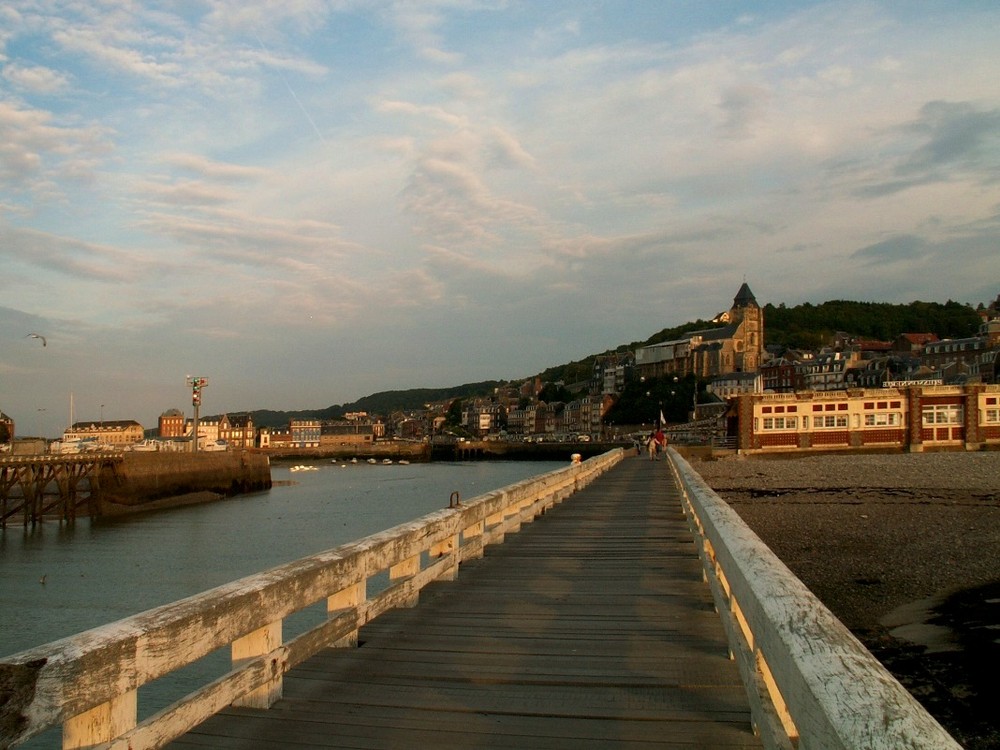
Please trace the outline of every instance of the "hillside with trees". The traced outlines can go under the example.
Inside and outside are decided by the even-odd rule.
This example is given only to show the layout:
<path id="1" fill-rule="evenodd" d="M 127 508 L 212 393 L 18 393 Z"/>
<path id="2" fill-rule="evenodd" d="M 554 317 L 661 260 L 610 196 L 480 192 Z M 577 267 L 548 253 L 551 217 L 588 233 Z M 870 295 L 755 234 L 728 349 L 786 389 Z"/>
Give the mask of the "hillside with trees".
<path id="1" fill-rule="evenodd" d="M 974 308 L 950 300 L 943 304 L 914 301 L 907 305 L 836 300 L 816 305 L 806 303 L 792 307 L 768 304 L 763 307 L 765 326 L 765 344 L 775 344 L 794 348 L 817 349 L 827 344 L 837 332 L 845 332 L 855 337 L 872 340 L 891 341 L 902 333 L 934 333 L 940 338 L 963 338 L 975 335 L 981 322 Z"/>
<path id="2" fill-rule="evenodd" d="M 902 333 L 933 333 L 942 338 L 961 338 L 976 335 L 980 321 L 974 307 L 956 302 L 939 303 L 915 301 L 908 304 L 897 304 L 835 300 L 815 305 L 808 303 L 788 307 L 784 303 L 764 305 L 765 344 L 804 349 L 817 349 L 829 344 L 836 333 L 841 332 L 862 339 L 890 341 Z M 485 381 L 446 388 L 423 388 L 378 392 L 348 404 L 330 406 L 324 409 L 289 412 L 262 410 L 251 412 L 256 426 L 285 427 L 290 419 L 340 419 L 347 412 L 360 411 L 376 414 L 388 414 L 394 411 L 422 409 L 427 403 L 491 395 L 504 381 Z M 697 320 L 656 332 L 644 341 L 631 343 L 542 371 L 536 376 L 544 383 L 562 383 L 564 387 L 546 392 L 550 396 L 556 393 L 565 398 L 577 384 L 589 383 L 597 356 L 624 352 L 666 341 L 675 340 L 690 332 L 720 327 L 709 321 Z M 669 419 L 679 419 L 686 404 L 690 403 L 697 385 L 692 377 L 677 384 L 652 384 L 655 392 L 647 393 L 649 384 L 639 392 L 622 394 L 622 408 L 634 401 L 637 413 L 648 414 L 654 405 L 663 405 Z M 628 415 L 623 412 L 620 416 L 623 422 Z"/>

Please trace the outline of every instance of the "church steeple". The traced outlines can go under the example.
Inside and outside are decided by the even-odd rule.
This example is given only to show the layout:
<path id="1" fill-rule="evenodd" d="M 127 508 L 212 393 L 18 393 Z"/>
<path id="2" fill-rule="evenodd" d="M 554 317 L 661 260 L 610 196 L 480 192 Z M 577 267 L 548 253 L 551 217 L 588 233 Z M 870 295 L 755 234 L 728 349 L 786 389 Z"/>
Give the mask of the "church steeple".
<path id="1" fill-rule="evenodd" d="M 745 308 L 751 306 L 759 306 L 754 296 L 747 283 L 744 281 L 734 299 L 733 308 Z"/>

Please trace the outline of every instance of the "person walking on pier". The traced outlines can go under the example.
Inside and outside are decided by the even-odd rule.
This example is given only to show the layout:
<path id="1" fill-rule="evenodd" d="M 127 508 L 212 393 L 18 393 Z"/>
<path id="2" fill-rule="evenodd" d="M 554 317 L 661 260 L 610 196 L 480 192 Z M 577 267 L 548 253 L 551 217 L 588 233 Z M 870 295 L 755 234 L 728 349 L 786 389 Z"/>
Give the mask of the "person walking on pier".
<path id="1" fill-rule="evenodd" d="M 666 433 L 663 432 L 662 428 L 657 431 L 657 453 L 665 452 L 666 448 L 668 444 L 668 439 Z"/>

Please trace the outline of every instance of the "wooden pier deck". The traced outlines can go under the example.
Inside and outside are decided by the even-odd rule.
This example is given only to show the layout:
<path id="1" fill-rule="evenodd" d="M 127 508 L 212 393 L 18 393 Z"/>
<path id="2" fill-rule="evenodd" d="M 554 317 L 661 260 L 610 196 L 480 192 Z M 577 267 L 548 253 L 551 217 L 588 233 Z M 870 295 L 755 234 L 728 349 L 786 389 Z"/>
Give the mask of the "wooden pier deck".
<path id="1" fill-rule="evenodd" d="M 484 558 L 464 563 L 456 581 L 434 584 L 424 591 L 417 608 L 393 611 L 361 628 L 358 648 L 328 649 L 287 673 L 283 698 L 268 710 L 228 708 L 168 745 L 172 748 L 565 748 L 569 750 L 616 747 L 758 748 L 744 687 L 728 650 L 667 463 L 630 458 L 499 545 L 488 547 Z"/>

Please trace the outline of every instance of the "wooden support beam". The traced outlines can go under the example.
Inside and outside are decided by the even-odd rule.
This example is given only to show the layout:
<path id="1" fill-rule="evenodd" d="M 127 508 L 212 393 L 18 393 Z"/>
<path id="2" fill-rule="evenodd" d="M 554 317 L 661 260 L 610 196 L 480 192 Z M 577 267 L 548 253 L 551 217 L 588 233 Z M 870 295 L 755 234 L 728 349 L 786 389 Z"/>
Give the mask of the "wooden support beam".
<path id="1" fill-rule="evenodd" d="M 282 646 L 282 620 L 277 620 L 234 641 L 231 648 L 233 667 L 235 668 L 255 658 L 273 653 Z M 233 706 L 253 708 L 268 708 L 282 697 L 283 670 L 278 663 L 273 662 L 274 668 L 269 680 L 263 685 L 251 691 L 234 701 Z"/>

